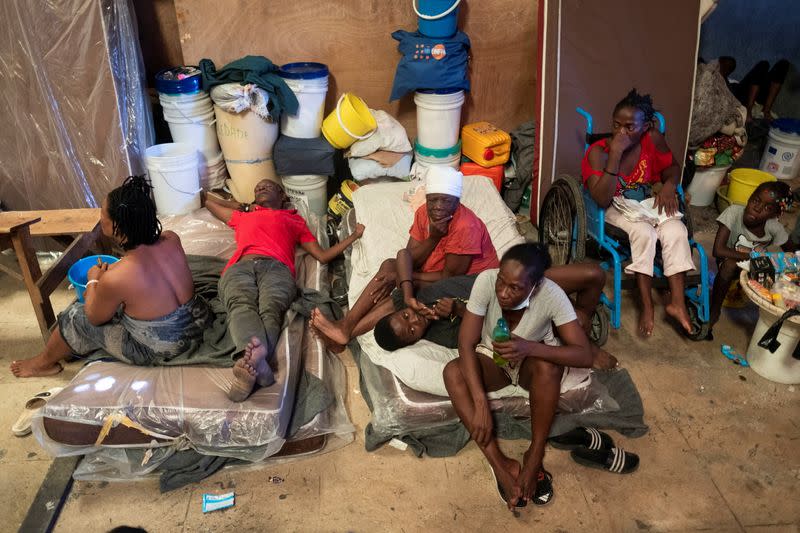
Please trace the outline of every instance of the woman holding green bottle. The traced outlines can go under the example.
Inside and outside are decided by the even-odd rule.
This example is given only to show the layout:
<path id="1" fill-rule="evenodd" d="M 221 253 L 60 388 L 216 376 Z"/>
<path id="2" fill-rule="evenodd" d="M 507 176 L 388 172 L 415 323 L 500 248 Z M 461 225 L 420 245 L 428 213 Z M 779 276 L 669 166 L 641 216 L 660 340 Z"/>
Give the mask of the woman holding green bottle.
<path id="1" fill-rule="evenodd" d="M 551 263 L 546 248 L 539 244 L 526 243 L 512 247 L 502 257 L 499 268 L 481 272 L 475 281 L 459 331 L 459 357 L 444 368 L 444 380 L 451 400 L 459 416 L 488 460 L 497 479 L 501 495 L 510 509 L 523 506 L 529 501 L 537 505 L 546 504 L 552 497 L 552 477 L 542 468 L 544 450 L 559 398 L 561 382 L 565 367 L 588 368 L 593 364 L 589 342 L 565 293 L 552 281 L 543 276 Z M 487 393 L 517 384 L 529 391 L 532 423 L 532 440 L 522 464 L 504 455 L 495 438 Z M 495 332 L 509 340 L 495 339 Z"/>

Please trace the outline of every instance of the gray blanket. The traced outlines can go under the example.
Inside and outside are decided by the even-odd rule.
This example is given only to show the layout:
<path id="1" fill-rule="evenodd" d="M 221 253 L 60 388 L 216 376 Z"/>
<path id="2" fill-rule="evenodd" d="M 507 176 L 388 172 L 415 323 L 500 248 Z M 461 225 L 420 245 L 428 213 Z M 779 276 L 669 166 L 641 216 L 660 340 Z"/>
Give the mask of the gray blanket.
<path id="1" fill-rule="evenodd" d="M 744 122 L 739 110 L 741 104 L 731 92 L 719 70 L 718 61 L 713 61 L 707 64 L 698 64 L 696 78 L 692 113 L 689 136 L 689 146 L 697 146 L 728 124 L 735 123 L 737 127 L 743 126 Z"/>
<path id="2" fill-rule="evenodd" d="M 550 431 L 551 436 L 559 435 L 577 427 L 593 427 L 601 429 L 613 429 L 629 437 L 641 437 L 649 430 L 643 419 L 643 405 L 637 389 L 626 369 L 607 373 L 601 372 L 594 375 L 608 388 L 610 395 L 616 400 L 620 407 L 619 411 L 604 413 L 589 413 L 583 414 L 557 413 Z M 433 457 L 453 456 L 464 447 L 470 439 L 468 431 L 460 421 L 455 421 L 451 424 L 430 428 L 411 429 L 401 434 L 393 434 L 378 426 L 369 423 L 365 430 L 365 446 L 368 451 L 373 451 L 393 438 L 397 438 L 408 444 L 417 457 L 426 454 Z M 531 427 L 530 420 L 526 418 L 520 419 L 501 412 L 493 412 L 494 423 L 498 437 L 502 439 L 531 439 Z M 349 346 L 363 376 L 363 366 L 373 364 L 362 351 L 358 343 L 354 341 Z M 370 396 L 362 376 L 360 386 L 361 392 L 371 411 L 373 410 Z"/>

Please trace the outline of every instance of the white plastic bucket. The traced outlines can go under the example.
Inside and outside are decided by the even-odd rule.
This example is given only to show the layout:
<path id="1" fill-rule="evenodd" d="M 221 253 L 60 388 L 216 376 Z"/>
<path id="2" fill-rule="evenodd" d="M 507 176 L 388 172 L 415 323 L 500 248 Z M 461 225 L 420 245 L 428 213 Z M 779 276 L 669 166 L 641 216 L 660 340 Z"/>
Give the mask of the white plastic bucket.
<path id="1" fill-rule="evenodd" d="M 185 214 L 200 208 L 200 181 L 198 169 L 199 161 L 199 155 L 196 147 L 183 143 L 169 143 L 151 146 L 145 150 L 145 163 L 153 188 L 154 199 L 158 213 L 162 215 Z"/>
<path id="2" fill-rule="evenodd" d="M 320 217 L 325 215 L 327 208 L 327 183 L 328 177 L 320 175 L 298 175 L 294 176 L 286 176 L 282 178 L 283 187 L 286 193 L 292 200 L 295 205 L 303 204 L 307 207 L 309 211 Z"/>
<path id="3" fill-rule="evenodd" d="M 697 169 L 691 183 L 687 188 L 687 192 L 690 197 L 690 205 L 703 207 L 711 205 L 715 198 L 716 192 L 730 167 L 728 166 L 717 167 Z"/>
<path id="4" fill-rule="evenodd" d="M 211 100 L 206 92 L 201 91 L 196 93 L 174 95 L 160 94 L 159 98 L 162 106 L 164 117 L 168 124 L 173 141 L 177 143 L 186 143 L 196 147 L 204 156 L 208 160 L 215 158 L 219 155 L 220 151 L 215 125 L 215 116 Z"/>
<path id="5" fill-rule="evenodd" d="M 444 149 L 452 147 L 458 142 L 460 131 L 461 109 L 465 99 L 464 90 L 458 90 L 449 92 L 419 91 L 415 93 L 414 100 L 417 107 L 416 115 L 417 119 L 417 131 L 418 141 L 421 145 L 431 149 Z"/>
<path id="6" fill-rule="evenodd" d="M 788 133 L 774 127 L 769 130 L 768 141 L 763 153 L 759 169 L 768 172 L 781 180 L 790 180 L 797 176 L 800 169 L 800 135 L 793 133 Z"/>
<path id="7" fill-rule="evenodd" d="M 222 152 L 213 157 L 205 160 L 205 164 L 201 163 L 200 174 L 200 182 L 202 187 L 207 190 L 222 188 L 229 177 Z"/>
<path id="8" fill-rule="evenodd" d="M 290 63 L 281 67 L 279 73 L 298 99 L 298 112 L 294 116 L 284 113 L 281 117 L 281 133 L 290 137 L 299 138 L 316 138 L 320 136 L 324 112 L 325 100 L 328 87 L 328 68 L 322 63 Z"/>
<path id="9" fill-rule="evenodd" d="M 254 198 L 253 190 L 256 184 L 263 179 L 270 179 L 277 181 L 272 154 L 274 144 L 278 136 L 278 123 L 268 122 L 249 109 L 237 114 L 230 113 L 215 105 L 217 135 L 231 180 L 229 187 L 236 200 L 240 202 L 252 202 Z"/>
<path id="10" fill-rule="evenodd" d="M 428 168 L 432 166 L 439 165 L 450 166 L 457 169 L 460 167 L 461 153 L 461 143 L 459 140 L 456 145 L 446 149 L 436 150 L 439 154 L 431 154 L 429 147 L 420 146 L 418 142 L 415 142 L 415 161 L 411 169 L 411 175 L 416 178 L 420 179 L 424 179 Z"/>

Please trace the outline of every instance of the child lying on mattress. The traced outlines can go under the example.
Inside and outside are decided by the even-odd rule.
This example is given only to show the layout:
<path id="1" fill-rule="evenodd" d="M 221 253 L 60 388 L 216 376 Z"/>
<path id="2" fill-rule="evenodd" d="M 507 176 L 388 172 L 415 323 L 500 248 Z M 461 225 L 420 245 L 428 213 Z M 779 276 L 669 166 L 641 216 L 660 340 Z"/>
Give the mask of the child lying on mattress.
<path id="1" fill-rule="evenodd" d="M 561 379 L 565 367 L 588 367 L 593 363 L 589 342 L 566 295 L 555 283 L 543 276 L 551 261 L 545 248 L 539 244 L 525 243 L 513 247 L 504 254 L 499 268 L 484 271 L 476 279 L 462 321 L 459 334 L 459 357 L 446 365 L 443 373 L 445 385 L 456 412 L 489 462 L 498 481 L 498 487 L 509 508 L 525 505 L 529 501 L 540 505 L 548 502 L 552 496 L 551 476 L 543 468 L 544 449 L 559 399 Z M 512 384 L 521 386 L 530 392 L 532 442 L 524 455 L 523 465 L 502 453 L 493 432 L 493 423 L 487 394 Z M 492 333 L 500 317 L 505 319 L 512 334 L 508 342 L 493 342 Z M 493 350 L 504 359 L 502 367 L 493 360 Z"/>
<path id="2" fill-rule="evenodd" d="M 391 293 L 392 309 L 380 308 L 384 314 L 374 325 L 375 340 L 382 349 L 389 351 L 395 351 L 424 339 L 447 348 L 457 348 L 459 327 L 474 283 L 477 275 L 457 276 L 444 279 L 425 286 L 414 293 L 414 284 L 402 282 L 411 278 L 411 260 L 407 250 L 403 249 L 398 252 L 397 263 L 399 287 Z M 585 331 L 591 327 L 591 317 L 598 303 L 605 281 L 605 273 L 597 264 L 582 263 L 551 267 L 545 273 L 545 277 L 553 281 L 568 294 L 575 293 L 575 311 Z M 370 320 L 351 311 L 343 320 L 332 322 L 319 312 L 312 314 L 312 325 L 332 351 L 342 351 L 343 347 L 332 342 L 330 337 L 340 337 L 346 330 L 344 323 L 356 323 L 354 330 L 359 331 L 366 327 L 361 321 Z M 618 363 L 616 358 L 598 346 L 591 344 L 593 367 L 600 369 L 613 369 Z"/>
<path id="3" fill-rule="evenodd" d="M 295 267 L 295 252 L 298 245 L 323 265 L 335 258 L 363 234 L 364 226 L 359 223 L 352 235 L 328 249 L 322 249 L 310 231 L 304 219 L 293 209 L 287 209 L 289 199 L 280 184 L 264 178 L 254 188 L 254 204 L 244 205 L 205 195 L 205 207 L 216 217 L 234 229 L 237 248 L 224 270 L 219 283 L 219 294 L 226 307 L 228 328 L 238 351 L 244 353 L 233 368 L 234 379 L 228 394 L 232 401 L 243 401 L 249 396 L 255 385 L 268 386 L 275 382 L 271 364 L 285 315 L 296 296 Z"/>
<path id="4" fill-rule="evenodd" d="M 179 238 L 174 232 L 162 231 L 150 193 L 151 187 L 143 176 L 128 177 L 123 185 L 111 191 L 103 202 L 100 221 L 103 234 L 112 239 L 126 252 L 121 260 L 111 265 L 103 263 L 93 267 L 89 272 L 83 303 L 76 301 L 58 316 L 58 326 L 51 335 L 43 351 L 31 359 L 11 362 L 11 370 L 16 377 L 46 376 L 60 372 L 62 367 L 59 361 L 71 354 L 86 355 L 100 351 L 126 363 L 138 365 L 158 365 L 193 352 L 202 341 L 204 329 L 214 320 L 205 300 L 194 294 L 193 279 Z"/>
<path id="5" fill-rule="evenodd" d="M 497 255 L 485 224 L 469 209 L 460 203 L 463 184 L 463 175 L 452 167 L 436 165 L 429 168 L 426 177 L 426 204 L 416 210 L 405 250 L 408 254 L 413 272 L 401 282 L 423 286 L 455 276 L 474 275 L 498 265 Z M 325 341 L 333 348 L 340 346 L 339 351 L 352 338 L 371 330 L 377 321 L 394 310 L 390 294 L 397 284 L 398 272 L 396 259 L 388 259 L 381 264 L 377 274 L 369 283 L 344 319 L 336 323 L 336 328 L 327 328 Z M 316 309 L 312 315 L 312 326 L 319 332 L 327 325 L 320 311 Z"/>

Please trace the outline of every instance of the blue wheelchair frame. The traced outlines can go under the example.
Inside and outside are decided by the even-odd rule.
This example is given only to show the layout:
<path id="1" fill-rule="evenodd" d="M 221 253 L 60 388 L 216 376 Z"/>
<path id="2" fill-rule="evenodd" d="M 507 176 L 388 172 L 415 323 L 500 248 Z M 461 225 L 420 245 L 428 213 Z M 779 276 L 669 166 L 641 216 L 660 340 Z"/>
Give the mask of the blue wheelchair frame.
<path id="1" fill-rule="evenodd" d="M 613 299 L 609 299 L 605 292 L 601 296 L 601 301 L 610 310 L 611 318 L 611 325 L 616 329 L 620 328 L 621 318 L 622 263 L 631 257 L 630 249 L 605 233 L 605 209 L 599 207 L 590 194 L 586 187 L 582 187 L 586 216 L 586 234 L 596 241 L 600 248 L 608 252 L 612 260 L 602 262 L 601 267 L 606 271 L 613 269 Z M 709 277 L 707 257 L 703 247 L 691 237 L 689 243 L 691 248 L 697 250 L 700 263 L 700 287 L 699 294 L 696 286 L 685 288 L 685 295 L 697 308 L 699 320 L 704 323 L 709 322 Z M 587 136 L 593 134 L 593 119 L 590 113 L 579 107 L 575 110 L 587 120 Z M 655 115 L 659 123 L 659 131 L 663 134 L 665 130 L 665 118 L 657 111 Z M 663 272 L 659 265 L 654 265 L 654 277 L 663 277 Z M 677 190 L 680 198 L 681 204 L 685 205 L 683 189 L 679 183 Z M 584 154 L 589 147 L 589 143 L 585 142 Z"/>

